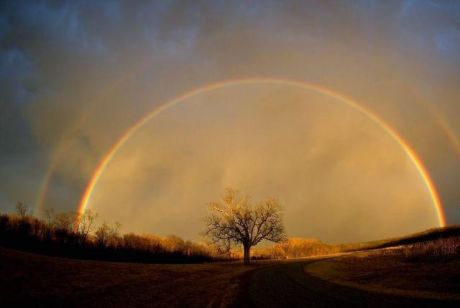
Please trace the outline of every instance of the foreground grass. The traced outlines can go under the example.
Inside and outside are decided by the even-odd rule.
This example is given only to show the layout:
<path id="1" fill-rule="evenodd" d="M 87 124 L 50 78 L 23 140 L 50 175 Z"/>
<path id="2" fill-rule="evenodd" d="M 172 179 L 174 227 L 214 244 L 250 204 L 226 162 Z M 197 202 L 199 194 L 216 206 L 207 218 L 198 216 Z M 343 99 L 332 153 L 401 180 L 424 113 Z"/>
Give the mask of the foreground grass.
<path id="1" fill-rule="evenodd" d="M 204 307 L 226 305 L 237 291 L 239 276 L 262 265 L 244 266 L 240 264 L 185 264 L 181 265 L 167 264 L 140 264 L 77 260 L 45 256 L 8 249 L 0 247 L 0 307 L 25 305 L 60 306 L 82 306 L 86 307 L 105 306 L 150 306 L 173 307 Z"/>
<path id="2" fill-rule="evenodd" d="M 432 253 L 439 253 L 443 249 L 439 243 L 427 243 L 426 245 L 408 246 L 379 251 L 365 252 L 356 253 L 338 258 L 313 263 L 305 267 L 305 271 L 312 275 L 335 283 L 365 290 L 405 296 L 438 299 L 451 299 L 460 300 L 460 258 L 456 255 L 436 255 Z"/>
<path id="3" fill-rule="evenodd" d="M 265 261 L 254 263 L 249 267 L 236 263 L 183 264 L 154 264 L 122 263 L 69 259 L 34 254 L 0 247 L 0 307 L 21 306 L 78 306 L 91 307 L 110 306 L 205 307 L 228 306 L 249 281 L 257 281 L 257 277 L 267 274 L 272 297 L 277 295 L 278 289 L 272 287 L 278 284 L 283 289 L 289 288 L 290 271 L 299 265 L 299 271 L 294 273 L 296 277 L 305 274 L 302 270 L 305 260 Z M 386 249 L 355 252 L 325 260 L 309 263 L 304 269 L 310 274 L 335 283 L 361 289 L 411 297 L 460 300 L 460 237 L 456 236 L 460 227 L 425 232 L 417 236 L 405 237 L 390 244 L 405 242 L 406 245 Z M 278 263 L 280 266 L 255 272 L 250 271 Z M 313 290 L 317 281 L 307 279 L 312 285 L 301 286 Z M 297 293 L 288 289 L 287 294 L 295 293 L 300 296 L 306 290 L 297 288 Z M 282 275 L 287 277 L 284 282 L 279 279 Z M 286 263 L 294 266 L 281 267 Z M 255 283 L 256 290 L 262 289 Z"/>

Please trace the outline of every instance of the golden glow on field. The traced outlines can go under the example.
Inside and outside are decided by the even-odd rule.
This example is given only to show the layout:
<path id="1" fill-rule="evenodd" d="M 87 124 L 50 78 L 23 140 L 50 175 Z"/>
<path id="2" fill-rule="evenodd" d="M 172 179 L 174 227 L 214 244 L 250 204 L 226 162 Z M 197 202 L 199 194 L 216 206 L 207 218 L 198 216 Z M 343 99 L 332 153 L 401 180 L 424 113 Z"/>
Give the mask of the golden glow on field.
<path id="1" fill-rule="evenodd" d="M 224 88 L 258 84 L 271 85 L 283 85 L 316 92 L 338 100 L 362 114 L 384 130 L 404 151 L 417 170 L 420 177 L 423 181 L 430 195 L 432 203 L 436 211 L 439 226 L 445 226 L 445 219 L 440 199 L 435 186 L 427 170 L 416 153 L 402 137 L 384 121 L 376 115 L 353 100 L 345 96 L 319 85 L 312 84 L 298 81 L 269 78 L 251 78 L 226 81 L 203 86 L 183 94 L 161 105 L 143 117 L 128 129 L 121 136 L 110 148 L 103 157 L 94 172 L 86 187 L 81 199 L 78 209 L 79 214 L 83 213 L 88 206 L 94 191 L 100 178 L 115 155 L 131 137 L 136 132 L 148 122 L 153 119 L 164 111 L 193 97 L 212 91 Z"/>

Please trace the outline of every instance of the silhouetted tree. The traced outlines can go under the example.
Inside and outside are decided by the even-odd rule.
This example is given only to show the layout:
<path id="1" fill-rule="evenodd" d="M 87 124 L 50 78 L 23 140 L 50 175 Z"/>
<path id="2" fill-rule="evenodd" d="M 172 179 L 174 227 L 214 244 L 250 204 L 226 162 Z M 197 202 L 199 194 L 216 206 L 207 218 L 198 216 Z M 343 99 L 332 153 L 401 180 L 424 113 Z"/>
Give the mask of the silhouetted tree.
<path id="1" fill-rule="evenodd" d="M 114 243 L 119 236 L 119 229 L 121 225 L 117 222 L 114 226 L 110 226 L 105 222 L 96 230 L 95 234 L 96 244 L 100 247 L 104 247 L 109 246 L 109 245 Z"/>
<path id="2" fill-rule="evenodd" d="M 74 214 L 69 212 L 70 213 L 66 213 L 62 212 L 55 215 L 54 214 L 53 222 L 53 226 L 57 229 L 58 229 L 70 232 L 73 231 L 74 218 Z"/>
<path id="3" fill-rule="evenodd" d="M 55 213 L 53 208 L 45 208 L 44 210 L 44 214 L 46 221 L 48 227 L 52 226 L 52 224 Z"/>
<path id="4" fill-rule="evenodd" d="M 25 205 L 21 202 L 17 202 L 16 205 L 16 211 L 20 219 L 25 219 L 27 215 L 27 209 Z"/>
<path id="5" fill-rule="evenodd" d="M 90 210 L 85 210 L 85 212 L 80 215 L 79 214 L 78 220 L 76 223 L 76 230 L 80 235 L 83 241 L 85 241 L 91 231 L 96 218 L 97 218 L 97 214 L 93 212 Z"/>
<path id="6" fill-rule="evenodd" d="M 280 206 L 276 199 L 269 199 L 261 202 L 253 207 L 249 202 L 249 197 L 239 197 L 237 192 L 231 189 L 227 189 L 223 195 L 221 202 L 210 202 L 209 209 L 211 213 L 206 219 L 206 233 L 215 244 L 226 243 L 242 244 L 243 248 L 244 258 L 244 263 L 248 265 L 250 258 L 250 251 L 251 247 L 256 245 L 263 240 L 278 242 L 282 241 L 286 238 L 282 221 L 282 214 Z"/>

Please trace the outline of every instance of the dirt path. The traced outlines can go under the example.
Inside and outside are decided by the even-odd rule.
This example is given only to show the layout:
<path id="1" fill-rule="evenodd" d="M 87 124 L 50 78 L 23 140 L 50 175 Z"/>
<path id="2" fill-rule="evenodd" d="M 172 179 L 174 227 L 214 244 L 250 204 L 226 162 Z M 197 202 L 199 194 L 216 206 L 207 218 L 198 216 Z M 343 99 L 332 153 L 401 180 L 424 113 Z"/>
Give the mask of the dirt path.
<path id="1" fill-rule="evenodd" d="M 304 271 L 305 265 L 319 260 L 311 261 L 291 262 L 258 269 L 252 272 L 248 272 L 239 293 L 233 305 L 236 307 L 346 307 L 350 306 L 357 307 L 459 307 L 459 303 L 446 301 L 413 298 L 369 292 L 339 285 L 320 279 L 310 275 Z"/>

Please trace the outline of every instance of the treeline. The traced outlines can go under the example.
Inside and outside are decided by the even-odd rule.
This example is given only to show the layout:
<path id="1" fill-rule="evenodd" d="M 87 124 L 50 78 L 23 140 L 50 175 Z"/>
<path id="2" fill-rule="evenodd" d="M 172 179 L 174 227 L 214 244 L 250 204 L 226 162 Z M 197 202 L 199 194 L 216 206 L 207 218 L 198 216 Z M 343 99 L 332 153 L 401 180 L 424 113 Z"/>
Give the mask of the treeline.
<path id="1" fill-rule="evenodd" d="M 44 210 L 44 218 L 37 218 L 27 213 L 27 209 L 19 202 L 16 207 L 16 213 L 0 214 L 0 245 L 27 251 L 62 257 L 128 262 L 163 263 L 194 263 L 216 261 L 234 260 L 242 258 L 242 252 L 240 248 L 229 250 L 214 246 L 186 241 L 176 236 L 160 237 L 155 235 L 121 234 L 119 224 L 110 225 L 103 223 L 96 227 L 95 223 L 97 215 L 90 211 L 78 216 L 74 213 L 55 213 L 51 210 Z M 348 247 L 348 245 L 329 245 L 315 239 L 291 238 L 285 241 L 266 248 L 254 248 L 251 254 L 251 259 L 276 259 L 297 258 L 330 254 L 343 251 L 358 250 L 358 247 Z"/>
<path id="2" fill-rule="evenodd" d="M 281 243 L 275 244 L 271 247 L 265 248 L 254 249 L 252 257 L 254 259 L 286 259 L 307 257 L 314 256 L 324 255 L 341 252 L 342 250 L 341 245 L 336 245 L 326 244 L 316 239 L 300 238 L 291 238 Z"/>
<path id="3" fill-rule="evenodd" d="M 320 241 L 315 239 L 295 238 L 291 238 L 286 241 L 275 245 L 263 253 L 267 255 L 267 257 L 277 259 L 287 259 L 308 257 L 315 256 L 325 255 L 340 252 L 341 250 L 338 245 L 334 245 L 326 244 Z"/>
<path id="4" fill-rule="evenodd" d="M 294 238 L 290 238 L 285 242 L 275 245 L 272 250 L 273 257 L 278 258 L 297 258 L 330 254 L 340 252 L 340 247 L 336 245 L 325 244 L 318 240 L 314 239 Z"/>
<path id="5" fill-rule="evenodd" d="M 120 234 L 118 224 L 111 226 L 105 223 L 94 229 L 96 215 L 89 211 L 78 217 L 69 213 L 59 213 L 55 214 L 51 211 L 45 211 L 45 218 L 41 219 L 28 215 L 26 209 L 22 204 L 18 202 L 16 214 L 0 214 L 0 245 L 23 250 L 50 255 L 74 258 L 134 262 L 159 263 L 192 263 L 203 262 L 221 259 L 216 250 L 207 245 L 186 241 L 176 236 L 160 237 L 152 235 Z"/>

